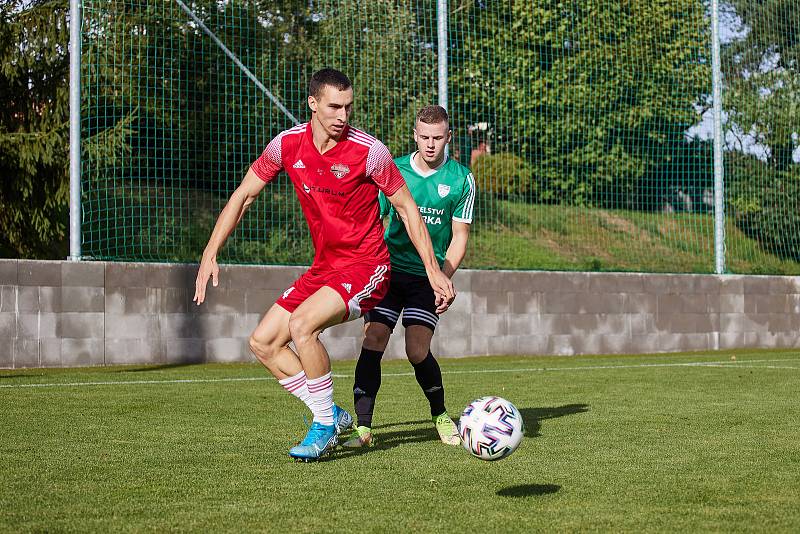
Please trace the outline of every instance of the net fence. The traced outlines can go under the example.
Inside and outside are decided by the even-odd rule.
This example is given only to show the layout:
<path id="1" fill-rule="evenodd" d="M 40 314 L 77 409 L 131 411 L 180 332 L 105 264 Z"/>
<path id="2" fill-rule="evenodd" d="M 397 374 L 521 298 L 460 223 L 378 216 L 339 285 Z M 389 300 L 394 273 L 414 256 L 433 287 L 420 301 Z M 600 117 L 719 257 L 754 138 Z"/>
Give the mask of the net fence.
<path id="1" fill-rule="evenodd" d="M 800 261 L 800 131 L 800 2 L 796 0 L 772 0 L 761 2 L 735 0 L 726 4 L 722 19 L 727 30 L 722 36 L 722 68 L 725 85 L 723 91 L 723 119 L 725 148 L 726 204 L 730 215 L 728 225 L 737 235 L 728 244 L 731 271 L 760 273 L 781 272 L 798 273 L 795 262 Z M 787 270 L 775 269 L 773 258 L 784 260 Z"/>
<path id="2" fill-rule="evenodd" d="M 714 272 L 714 248 L 711 35 L 708 3 L 699 0 L 536 2 L 450 1 L 448 8 L 448 100 L 454 137 L 449 154 L 472 168 L 479 191 L 465 267 L 485 268 L 670 272 Z M 356 101 L 352 123 L 383 140 L 396 157 L 414 150 L 413 119 L 419 107 L 437 102 L 437 13 L 435 1 L 136 1 L 84 0 L 82 40 L 82 250 L 85 257 L 110 260 L 197 261 L 227 198 L 273 135 L 309 117 L 305 88 L 311 72 L 330 65 L 353 79 Z M 748 1 L 724 4 L 722 32 L 726 197 L 726 264 L 733 273 L 800 273 L 800 178 L 797 147 L 800 1 L 772 0 L 752 7 Z M 243 263 L 308 264 L 313 256 L 308 230 L 286 175 L 266 187 L 221 252 L 220 261 Z"/>

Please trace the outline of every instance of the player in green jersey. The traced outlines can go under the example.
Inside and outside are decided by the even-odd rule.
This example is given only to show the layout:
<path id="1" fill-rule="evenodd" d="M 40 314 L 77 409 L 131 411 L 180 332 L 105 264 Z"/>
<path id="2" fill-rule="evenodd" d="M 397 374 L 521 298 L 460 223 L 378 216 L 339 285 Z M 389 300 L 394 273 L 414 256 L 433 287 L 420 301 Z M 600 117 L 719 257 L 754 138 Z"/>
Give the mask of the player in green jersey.
<path id="1" fill-rule="evenodd" d="M 356 430 L 344 446 L 359 447 L 374 444 L 371 428 L 375 401 L 381 382 L 380 362 L 392 332 L 401 314 L 405 333 L 406 354 L 414 369 L 416 378 L 430 404 L 432 419 L 442 442 L 457 446 L 460 442 L 456 426 L 446 411 L 441 371 L 430 349 L 439 314 L 447 309 L 443 306 L 437 307 L 434 293 L 427 281 L 426 270 L 407 233 L 399 215 L 381 194 L 381 214 L 390 216 L 384 237 L 389 249 L 392 275 L 388 295 L 366 316 L 365 337 L 355 372 L 354 395 L 355 410 L 358 418 Z M 447 111 L 442 106 L 427 106 L 418 112 L 413 136 L 419 150 L 395 160 L 417 204 L 430 234 L 435 255 L 443 272 L 451 278 L 465 256 L 476 192 L 474 179 L 468 168 L 446 157 L 446 147 L 452 138 Z"/>

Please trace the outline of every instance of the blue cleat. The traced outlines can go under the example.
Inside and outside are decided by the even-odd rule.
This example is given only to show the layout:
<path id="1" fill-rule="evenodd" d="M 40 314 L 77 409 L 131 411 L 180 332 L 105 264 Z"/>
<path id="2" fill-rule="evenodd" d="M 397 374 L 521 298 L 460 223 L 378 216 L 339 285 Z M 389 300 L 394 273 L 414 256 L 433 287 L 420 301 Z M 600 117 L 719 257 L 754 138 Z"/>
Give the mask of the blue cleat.
<path id="1" fill-rule="evenodd" d="M 289 455 L 294 458 L 305 461 L 316 460 L 331 452 L 337 444 L 336 425 L 326 426 L 317 422 L 313 422 L 304 440 L 298 445 L 290 449 Z"/>
<path id="2" fill-rule="evenodd" d="M 354 423 L 352 416 L 347 411 L 335 404 L 333 406 L 333 417 L 337 435 L 338 435 L 352 428 Z"/>

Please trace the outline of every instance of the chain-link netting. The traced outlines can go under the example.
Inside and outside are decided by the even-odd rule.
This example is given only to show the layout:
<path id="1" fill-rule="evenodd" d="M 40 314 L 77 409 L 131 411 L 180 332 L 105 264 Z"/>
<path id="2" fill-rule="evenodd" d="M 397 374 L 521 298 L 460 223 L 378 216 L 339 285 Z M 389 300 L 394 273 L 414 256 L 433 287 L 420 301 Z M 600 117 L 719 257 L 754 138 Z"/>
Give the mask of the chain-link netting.
<path id="1" fill-rule="evenodd" d="M 800 0 L 740 1 L 734 0 L 727 5 L 720 20 L 727 31 L 722 35 L 723 109 L 727 214 L 729 267 L 732 271 L 764 273 L 774 272 L 774 258 L 795 262 L 800 261 L 800 133 Z M 797 267 L 791 266 L 787 271 L 798 273 Z"/>
<path id="2" fill-rule="evenodd" d="M 714 272 L 714 184 L 711 115 L 711 31 L 708 3 L 700 0 L 537 2 L 450 1 L 448 9 L 448 99 L 454 135 L 449 154 L 472 168 L 479 190 L 466 266 L 481 268 Z M 356 101 L 352 123 L 383 140 L 397 157 L 413 149 L 412 124 L 418 108 L 437 102 L 437 17 L 435 1 L 176 1 L 84 1 L 82 78 L 83 190 L 83 254 L 88 257 L 126 260 L 197 261 L 221 208 L 250 165 L 276 133 L 310 117 L 306 102 L 308 76 L 327 65 L 344 71 L 354 82 Z M 722 22 L 726 141 L 727 266 L 735 272 L 800 272 L 800 177 L 797 154 L 800 1 L 727 3 Z M 313 255 L 306 225 L 286 176 L 267 187 L 222 250 L 222 262 L 307 264 Z"/>

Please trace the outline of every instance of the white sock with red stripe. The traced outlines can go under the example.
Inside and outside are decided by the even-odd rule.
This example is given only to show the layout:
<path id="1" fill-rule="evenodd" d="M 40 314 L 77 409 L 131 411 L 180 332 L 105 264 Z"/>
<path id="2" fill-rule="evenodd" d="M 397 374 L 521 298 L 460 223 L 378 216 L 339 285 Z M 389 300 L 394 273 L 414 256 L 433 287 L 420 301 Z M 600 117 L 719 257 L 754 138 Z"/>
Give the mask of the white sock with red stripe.
<path id="1" fill-rule="evenodd" d="M 313 415 L 313 421 L 329 427 L 334 424 L 333 417 L 333 384 L 331 374 L 329 371 L 328 373 L 318 378 L 312 379 L 307 379 L 307 386 L 309 395 L 309 399 L 306 403 L 311 410 Z"/>
<path id="2" fill-rule="evenodd" d="M 310 397 L 308 389 L 306 376 L 304 371 L 300 371 L 298 374 L 278 381 L 285 389 L 308 405 L 308 402 Z"/>

